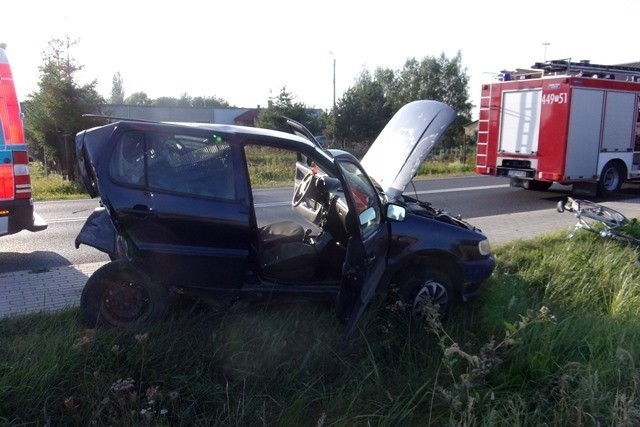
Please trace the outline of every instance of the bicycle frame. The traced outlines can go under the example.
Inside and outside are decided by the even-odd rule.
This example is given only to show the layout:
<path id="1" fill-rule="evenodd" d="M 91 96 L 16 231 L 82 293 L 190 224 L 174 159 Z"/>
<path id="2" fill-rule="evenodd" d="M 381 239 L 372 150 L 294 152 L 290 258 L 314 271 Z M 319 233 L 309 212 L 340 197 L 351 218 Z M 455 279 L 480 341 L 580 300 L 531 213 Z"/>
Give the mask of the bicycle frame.
<path id="1" fill-rule="evenodd" d="M 625 215 L 613 209 L 587 200 L 575 199 L 569 197 L 564 201 L 557 202 L 557 211 L 561 213 L 567 211 L 574 213 L 578 220 L 573 231 L 567 237 L 572 238 L 578 230 L 583 229 L 598 235 L 604 238 L 610 238 L 621 241 L 640 247 L 640 240 L 622 231 L 621 228 L 627 224 L 636 222 L 635 218 L 631 220 L 627 219 Z"/>

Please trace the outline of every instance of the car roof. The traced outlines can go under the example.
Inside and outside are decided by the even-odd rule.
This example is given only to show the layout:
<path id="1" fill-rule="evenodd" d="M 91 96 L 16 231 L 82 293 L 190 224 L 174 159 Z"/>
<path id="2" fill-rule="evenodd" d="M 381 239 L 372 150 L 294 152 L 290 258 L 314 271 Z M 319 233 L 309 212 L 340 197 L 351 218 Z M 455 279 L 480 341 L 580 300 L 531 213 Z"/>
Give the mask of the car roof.
<path id="1" fill-rule="evenodd" d="M 237 135 L 247 137 L 265 137 L 278 139 L 281 144 L 286 146 L 299 148 L 302 144 L 304 148 L 316 151 L 316 144 L 304 137 L 291 133 L 276 130 L 254 127 L 235 125 L 209 123 L 191 122 L 167 122 L 149 121 L 130 119 L 132 120 L 121 119 L 111 125 L 118 126 L 125 124 L 129 124 L 142 125 L 146 127 L 156 125 L 164 126 L 181 127 L 206 130 Z"/>

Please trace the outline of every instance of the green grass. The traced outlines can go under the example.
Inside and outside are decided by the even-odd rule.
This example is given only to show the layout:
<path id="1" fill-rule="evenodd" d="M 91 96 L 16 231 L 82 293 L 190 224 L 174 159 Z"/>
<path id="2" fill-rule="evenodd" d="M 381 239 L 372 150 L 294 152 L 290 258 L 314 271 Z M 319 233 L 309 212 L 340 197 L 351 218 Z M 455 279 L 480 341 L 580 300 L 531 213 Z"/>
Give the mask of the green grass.
<path id="1" fill-rule="evenodd" d="M 431 177 L 454 176 L 469 175 L 475 173 L 475 159 L 471 164 L 468 160 L 465 164 L 458 160 L 442 160 L 436 161 L 426 160 L 421 166 L 418 172 L 417 176 L 422 177 Z"/>
<path id="2" fill-rule="evenodd" d="M 294 166 L 296 162 L 296 158 L 293 152 L 267 147 L 254 146 L 252 145 L 245 149 L 247 160 L 249 174 L 252 186 L 257 187 L 271 187 L 285 185 L 290 185 L 294 182 L 295 174 Z"/>
<path id="3" fill-rule="evenodd" d="M 640 330 L 640 272 L 633 249 L 585 232 L 568 241 L 565 233 L 554 233 L 532 241 L 515 242 L 495 247 L 499 266 L 478 299 L 457 310 L 443 325 L 434 320 L 420 327 L 411 324 L 403 311 L 377 302 L 366 311 L 353 338 L 345 341 L 330 306 L 310 304 L 247 307 L 221 315 L 200 311 L 175 310 L 165 322 L 131 331 L 83 330 L 76 308 L 53 314 L 38 314 L 0 320 L 0 425 L 274 425 L 293 426 L 438 425 L 493 426 L 639 425 L 640 421 Z"/>
<path id="4" fill-rule="evenodd" d="M 38 163 L 32 163 L 29 168 L 33 192 L 33 199 L 36 201 L 88 198 L 88 194 L 80 182 L 71 181 L 64 179 L 60 174 L 52 173 L 45 175 L 43 166 Z"/>

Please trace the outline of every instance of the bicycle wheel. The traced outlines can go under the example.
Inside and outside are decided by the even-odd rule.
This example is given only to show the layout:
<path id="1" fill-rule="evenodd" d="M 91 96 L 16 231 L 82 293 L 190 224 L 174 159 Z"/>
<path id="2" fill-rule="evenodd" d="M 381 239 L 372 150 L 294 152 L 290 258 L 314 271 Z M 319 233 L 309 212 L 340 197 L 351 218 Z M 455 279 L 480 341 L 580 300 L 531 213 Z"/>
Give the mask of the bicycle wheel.
<path id="1" fill-rule="evenodd" d="M 579 209 L 580 215 L 602 223 L 611 228 L 616 228 L 622 226 L 627 222 L 627 218 L 621 213 L 611 208 L 597 204 L 593 202 L 585 200 L 581 200 L 579 203 Z"/>
<path id="2" fill-rule="evenodd" d="M 640 248 L 640 240 L 634 237 L 620 232 L 616 230 L 611 230 L 606 234 L 610 237 L 615 240 L 628 244 L 637 248 Z"/>

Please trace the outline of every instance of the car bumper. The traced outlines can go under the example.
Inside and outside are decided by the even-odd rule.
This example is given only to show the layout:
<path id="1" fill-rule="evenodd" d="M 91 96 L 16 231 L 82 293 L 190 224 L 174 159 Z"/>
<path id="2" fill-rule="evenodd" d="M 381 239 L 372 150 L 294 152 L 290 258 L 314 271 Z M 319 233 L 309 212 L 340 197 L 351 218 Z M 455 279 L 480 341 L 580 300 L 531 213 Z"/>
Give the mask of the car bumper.
<path id="1" fill-rule="evenodd" d="M 34 212 L 33 204 L 31 200 L 15 200 L 8 202 L 0 202 L 0 236 L 18 233 L 23 230 L 35 232 L 44 230 L 49 226 L 41 216 Z"/>
<path id="2" fill-rule="evenodd" d="M 82 244 L 90 246 L 110 255 L 113 258 L 117 257 L 117 251 L 116 247 L 117 233 L 113 226 L 105 208 L 101 207 L 95 209 L 85 222 L 75 240 L 75 244 L 76 250 Z"/>
<path id="3" fill-rule="evenodd" d="M 491 256 L 487 258 L 479 260 L 469 260 L 460 262 L 460 267 L 464 274 L 462 289 L 460 290 L 460 294 L 463 301 L 468 301 L 476 297 L 485 282 L 493 273 L 495 269 L 496 262 L 494 257 Z"/>

